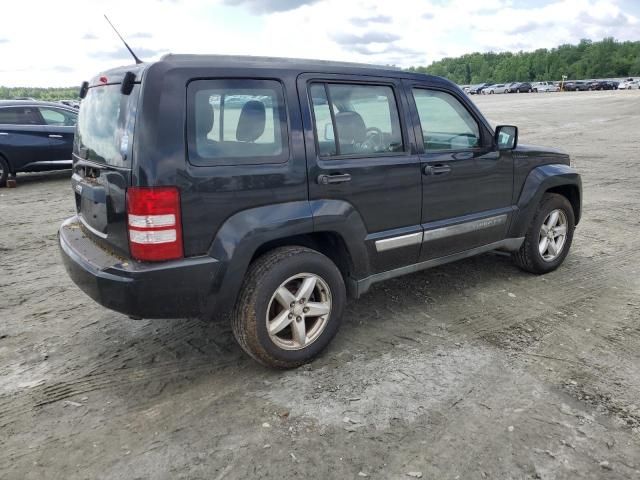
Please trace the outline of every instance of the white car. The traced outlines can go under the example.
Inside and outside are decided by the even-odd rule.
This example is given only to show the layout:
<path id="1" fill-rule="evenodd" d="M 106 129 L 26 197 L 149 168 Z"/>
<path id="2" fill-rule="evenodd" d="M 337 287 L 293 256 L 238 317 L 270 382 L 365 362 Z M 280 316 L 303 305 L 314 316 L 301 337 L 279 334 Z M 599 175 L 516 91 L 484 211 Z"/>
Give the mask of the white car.
<path id="1" fill-rule="evenodd" d="M 556 83 L 543 81 L 544 82 L 537 82 L 533 84 L 533 91 L 536 92 L 559 92 L 559 87 L 555 84 Z"/>
<path id="2" fill-rule="evenodd" d="M 635 80 L 631 78 L 622 82 L 618 85 L 618 89 L 628 89 L 626 90 L 635 89 L 640 89 L 640 80 Z"/>
<path id="3" fill-rule="evenodd" d="M 483 95 L 484 94 L 498 94 L 507 93 L 508 91 L 508 86 L 504 84 L 495 84 L 497 85 L 492 85 L 482 90 Z"/>

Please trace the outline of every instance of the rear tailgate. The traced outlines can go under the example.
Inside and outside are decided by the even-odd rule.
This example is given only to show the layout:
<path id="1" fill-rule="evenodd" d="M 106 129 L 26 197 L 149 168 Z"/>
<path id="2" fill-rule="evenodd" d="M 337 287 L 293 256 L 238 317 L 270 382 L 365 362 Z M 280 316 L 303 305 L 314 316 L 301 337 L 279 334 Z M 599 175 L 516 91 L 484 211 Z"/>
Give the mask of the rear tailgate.
<path id="1" fill-rule="evenodd" d="M 74 144 L 72 185 L 74 192 L 78 216 L 87 234 L 104 247 L 128 257 L 129 251 L 126 223 L 126 191 L 132 180 L 132 148 L 134 128 L 138 103 L 140 85 L 136 83 L 129 95 L 121 94 L 121 84 L 102 75 L 96 85 L 90 87 L 81 105 Z"/>

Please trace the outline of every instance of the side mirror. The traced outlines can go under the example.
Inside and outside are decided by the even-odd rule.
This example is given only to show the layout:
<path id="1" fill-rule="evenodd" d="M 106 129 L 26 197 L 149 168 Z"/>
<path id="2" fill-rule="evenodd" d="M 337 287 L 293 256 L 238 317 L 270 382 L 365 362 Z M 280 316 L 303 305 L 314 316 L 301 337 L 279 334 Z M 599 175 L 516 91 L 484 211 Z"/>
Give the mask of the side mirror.
<path id="1" fill-rule="evenodd" d="M 518 141 L 518 127 L 514 126 L 506 125 L 501 125 L 496 128 L 495 135 L 495 140 L 498 150 L 512 150 L 516 148 Z"/>
<path id="2" fill-rule="evenodd" d="M 325 124 L 324 133 L 324 139 L 327 140 L 334 140 L 334 135 L 333 124 L 331 123 L 327 123 Z"/>

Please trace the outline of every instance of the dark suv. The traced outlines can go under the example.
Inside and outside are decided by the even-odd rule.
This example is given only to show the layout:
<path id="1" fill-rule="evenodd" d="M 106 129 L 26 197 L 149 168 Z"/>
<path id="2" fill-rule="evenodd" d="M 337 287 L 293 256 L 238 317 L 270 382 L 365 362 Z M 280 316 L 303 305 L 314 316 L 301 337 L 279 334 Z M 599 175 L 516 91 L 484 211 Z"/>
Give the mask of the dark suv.
<path id="1" fill-rule="evenodd" d="M 26 100 L 13 100 L 9 101 L 0 101 L 0 187 L 4 187 L 9 176 L 21 172 L 46 171 L 65 169 L 71 168 L 72 162 L 71 158 L 74 134 L 78 113 L 75 109 L 55 103 Z"/>
<path id="2" fill-rule="evenodd" d="M 101 305 L 137 318 L 212 317 L 231 311 L 232 328 L 241 346 L 257 360 L 269 366 L 290 367 L 305 363 L 327 345 L 339 327 L 347 296 L 358 298 L 376 282 L 497 249 L 512 252 L 516 263 L 529 272 L 544 273 L 556 269 L 567 255 L 581 210 L 581 182 L 567 155 L 554 149 L 517 145 L 517 127 L 501 126 L 494 130 L 458 87 L 445 79 L 388 68 L 354 64 L 242 57 L 170 55 L 157 62 L 107 71 L 86 84 L 75 141 L 72 185 L 78 214 L 63 223 L 58 237 L 66 269 L 77 285 Z"/>

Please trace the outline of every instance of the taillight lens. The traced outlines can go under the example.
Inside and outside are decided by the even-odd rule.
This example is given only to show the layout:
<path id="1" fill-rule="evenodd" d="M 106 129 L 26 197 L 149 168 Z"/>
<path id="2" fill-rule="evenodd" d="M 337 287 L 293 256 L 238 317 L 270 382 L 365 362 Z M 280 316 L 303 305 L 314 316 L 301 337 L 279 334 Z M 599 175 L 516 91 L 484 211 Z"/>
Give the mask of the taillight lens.
<path id="1" fill-rule="evenodd" d="M 183 258 L 183 252 L 179 190 L 175 187 L 132 187 L 127 190 L 127 216 L 130 251 L 133 258 L 144 261 L 162 261 Z"/>

